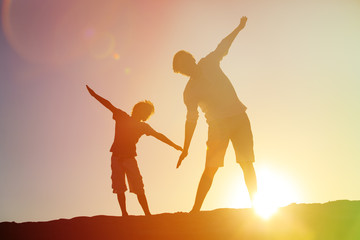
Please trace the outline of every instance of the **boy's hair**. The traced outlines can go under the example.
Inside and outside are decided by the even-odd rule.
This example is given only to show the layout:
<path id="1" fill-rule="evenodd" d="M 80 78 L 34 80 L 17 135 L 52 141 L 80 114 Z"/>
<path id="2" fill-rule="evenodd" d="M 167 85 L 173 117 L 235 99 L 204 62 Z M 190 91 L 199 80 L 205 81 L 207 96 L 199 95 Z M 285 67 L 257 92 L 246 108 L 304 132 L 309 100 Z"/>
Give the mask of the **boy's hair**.
<path id="1" fill-rule="evenodd" d="M 195 59 L 192 54 L 184 50 L 180 50 L 182 51 L 178 51 L 174 56 L 173 61 L 173 70 L 175 73 L 179 73 L 183 74 L 186 73 L 187 68 L 190 62 L 195 62 Z"/>
<path id="2" fill-rule="evenodd" d="M 146 121 L 154 112 L 155 111 L 154 106 L 152 102 L 148 100 L 143 100 L 145 101 L 141 101 L 134 105 L 133 109 L 132 110 L 132 115 L 137 114 L 141 114 L 139 115 L 144 116 L 145 120 Z"/>

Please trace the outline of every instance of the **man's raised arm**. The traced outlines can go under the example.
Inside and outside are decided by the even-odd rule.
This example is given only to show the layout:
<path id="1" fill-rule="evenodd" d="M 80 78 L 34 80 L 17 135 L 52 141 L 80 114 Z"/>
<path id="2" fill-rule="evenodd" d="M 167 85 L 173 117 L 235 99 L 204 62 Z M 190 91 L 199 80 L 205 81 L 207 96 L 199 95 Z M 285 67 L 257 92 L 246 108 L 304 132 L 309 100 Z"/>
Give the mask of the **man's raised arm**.
<path id="1" fill-rule="evenodd" d="M 221 61 L 222 57 L 226 56 L 232 43 L 238 34 L 245 26 L 247 21 L 247 17 L 243 16 L 241 19 L 240 24 L 226 37 L 222 40 L 213 53 L 214 54 L 215 54 Z"/>
<path id="2" fill-rule="evenodd" d="M 110 111 L 115 112 L 116 108 L 117 107 L 115 107 L 110 103 L 111 102 L 107 100 L 98 95 L 87 85 L 86 85 L 88 92 L 89 90 L 90 95 L 94 97 L 96 99 L 107 108 L 110 110 Z"/>

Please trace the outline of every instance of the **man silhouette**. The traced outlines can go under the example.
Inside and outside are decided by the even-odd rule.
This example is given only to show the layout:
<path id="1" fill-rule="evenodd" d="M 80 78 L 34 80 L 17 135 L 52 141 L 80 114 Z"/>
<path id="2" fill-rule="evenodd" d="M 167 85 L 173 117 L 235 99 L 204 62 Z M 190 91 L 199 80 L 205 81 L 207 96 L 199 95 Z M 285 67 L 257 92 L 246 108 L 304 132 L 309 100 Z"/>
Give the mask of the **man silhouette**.
<path id="1" fill-rule="evenodd" d="M 135 158 L 136 154 L 136 143 L 143 134 L 152 136 L 178 150 L 182 150 L 182 148 L 171 141 L 164 135 L 155 131 L 145 122 L 154 112 L 154 105 L 149 101 L 143 101 L 134 105 L 131 116 L 114 106 L 107 100 L 95 93 L 90 87 L 86 86 L 90 94 L 113 113 L 113 118 L 116 122 L 115 127 L 115 136 L 114 141 L 110 150 L 112 153 L 111 162 L 112 176 L 111 174 L 113 192 L 117 195 L 118 201 L 122 212 L 122 216 L 128 216 L 126 208 L 125 192 L 127 189 L 125 182 L 125 177 L 126 175 L 130 191 L 136 194 L 139 202 L 146 216 L 151 215 L 145 194 L 143 181 Z"/>
<path id="2" fill-rule="evenodd" d="M 246 17 L 242 17 L 239 25 L 225 38 L 220 43 L 215 50 L 202 59 L 197 63 L 191 54 L 183 50 L 176 53 L 173 60 L 173 69 L 175 73 L 179 73 L 190 77 L 183 94 L 185 104 L 187 108 L 187 116 L 185 126 L 185 137 L 183 150 L 178 161 L 177 167 L 179 167 L 184 158 L 188 155 L 188 151 L 198 118 L 198 105 L 204 113 L 208 124 L 208 137 L 205 169 L 200 180 L 194 205 L 191 212 L 199 212 L 203 202 L 212 184 L 213 178 L 219 167 L 222 167 L 224 163 L 224 156 L 229 142 L 231 139 L 236 155 L 236 160 L 240 165 L 243 171 L 246 185 L 252 202 L 257 189 L 257 183 L 255 171 L 253 165 L 254 160 L 253 143 L 253 139 L 249 120 L 246 111 L 246 106 L 240 102 L 234 88 L 229 80 L 220 68 L 220 62 L 224 56 L 226 56 L 233 41 L 238 34 L 245 26 L 247 19 Z"/>

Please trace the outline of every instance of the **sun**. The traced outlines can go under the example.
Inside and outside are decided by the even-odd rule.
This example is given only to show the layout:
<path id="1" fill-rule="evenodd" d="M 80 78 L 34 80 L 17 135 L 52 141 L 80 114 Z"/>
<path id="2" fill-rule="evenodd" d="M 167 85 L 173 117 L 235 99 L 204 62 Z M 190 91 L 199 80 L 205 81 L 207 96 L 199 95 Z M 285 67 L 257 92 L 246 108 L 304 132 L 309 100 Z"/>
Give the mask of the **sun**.
<path id="1" fill-rule="evenodd" d="M 276 213 L 279 207 L 277 203 L 273 201 L 270 200 L 263 195 L 258 193 L 255 198 L 254 200 L 253 207 L 257 215 L 266 220 L 267 220 Z"/>
<path id="2" fill-rule="evenodd" d="M 257 181 L 258 185 L 258 191 L 252 204 L 247 193 L 243 178 L 239 176 L 237 171 L 237 177 L 233 179 L 230 179 L 233 183 L 230 189 L 228 197 L 226 200 L 226 206 L 233 208 L 250 208 L 252 206 L 257 215 L 266 220 L 276 213 L 279 208 L 299 201 L 296 185 L 293 182 L 292 176 L 287 176 L 286 173 L 272 167 L 263 166 L 263 167 L 256 168 Z M 236 173 L 231 172 L 232 174 Z"/>
<path id="3" fill-rule="evenodd" d="M 295 185 L 291 182 L 291 178 L 287 177 L 280 173 L 269 168 L 262 168 L 257 170 L 258 190 L 257 194 L 254 199 L 253 206 L 256 213 L 264 219 L 268 219 L 277 212 L 278 208 L 283 207 L 298 201 L 297 193 Z"/>

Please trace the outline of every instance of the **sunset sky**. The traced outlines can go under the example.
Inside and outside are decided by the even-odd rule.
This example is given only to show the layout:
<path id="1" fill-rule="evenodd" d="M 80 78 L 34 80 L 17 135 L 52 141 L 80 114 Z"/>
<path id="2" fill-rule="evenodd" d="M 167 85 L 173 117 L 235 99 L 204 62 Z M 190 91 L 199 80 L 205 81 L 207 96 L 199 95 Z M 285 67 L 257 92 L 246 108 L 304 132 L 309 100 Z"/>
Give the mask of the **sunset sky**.
<path id="1" fill-rule="evenodd" d="M 86 84 L 118 107 L 129 113 L 136 102 L 147 99 L 155 104 L 155 113 L 148 122 L 155 129 L 179 144 L 183 144 L 186 109 L 182 97 L 187 78 L 172 72 L 172 58 L 177 51 L 183 49 L 192 53 L 197 60 L 214 50 L 219 42 L 238 25 L 242 16 L 248 16 L 247 25 L 239 34 L 220 66 L 232 82 L 241 101 L 247 106 L 254 136 L 255 168 L 258 174 L 259 188 L 270 201 L 281 201 L 283 205 L 291 203 L 319 203 L 341 199 L 360 200 L 360 2 L 356 0 L 243 0 L 178 0 L 174 1 L 160 0 L 102 0 L 57 0 L 1 0 L 0 69 L 0 221 L 42 221 L 79 216 L 120 215 L 120 209 L 111 188 L 110 149 L 114 134 L 114 123 L 111 113 L 88 94 Z M 144 179 L 145 189 L 152 214 L 191 210 L 199 180 L 205 164 L 207 126 L 202 112 L 187 156 L 179 169 L 175 168 L 180 153 L 152 137 L 142 136 L 137 146 L 139 167 Z M 219 170 L 202 209 L 249 207 L 249 200 L 240 167 L 236 163 L 231 144 L 226 155 L 225 166 Z M 143 213 L 134 194 L 127 193 L 128 213 L 137 215 Z"/>

